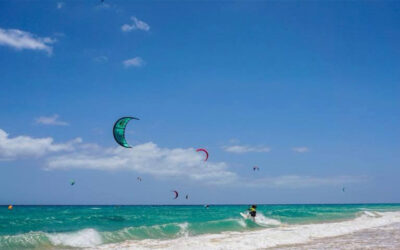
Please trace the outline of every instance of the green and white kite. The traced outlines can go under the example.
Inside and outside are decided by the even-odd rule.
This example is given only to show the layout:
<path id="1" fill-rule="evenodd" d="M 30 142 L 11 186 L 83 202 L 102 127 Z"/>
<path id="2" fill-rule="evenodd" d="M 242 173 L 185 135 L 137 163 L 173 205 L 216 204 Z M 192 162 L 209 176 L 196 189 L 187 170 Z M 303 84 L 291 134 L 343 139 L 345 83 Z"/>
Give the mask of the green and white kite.
<path id="1" fill-rule="evenodd" d="M 115 141 L 120 145 L 126 148 L 131 148 L 131 147 L 127 142 L 125 138 L 125 130 L 127 125 L 129 121 L 133 119 L 135 120 L 139 120 L 138 118 L 132 117 L 122 117 L 115 122 L 113 129 L 113 133 Z"/>

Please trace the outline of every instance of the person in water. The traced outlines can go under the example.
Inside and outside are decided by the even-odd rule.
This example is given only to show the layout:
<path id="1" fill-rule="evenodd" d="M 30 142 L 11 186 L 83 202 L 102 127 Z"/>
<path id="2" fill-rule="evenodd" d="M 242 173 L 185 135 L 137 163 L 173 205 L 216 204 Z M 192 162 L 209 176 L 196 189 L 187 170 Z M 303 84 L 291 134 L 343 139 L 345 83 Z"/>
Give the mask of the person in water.
<path id="1" fill-rule="evenodd" d="M 249 209 L 249 213 L 253 221 L 255 221 L 256 214 L 256 210 L 257 206 L 256 205 L 252 205 Z"/>

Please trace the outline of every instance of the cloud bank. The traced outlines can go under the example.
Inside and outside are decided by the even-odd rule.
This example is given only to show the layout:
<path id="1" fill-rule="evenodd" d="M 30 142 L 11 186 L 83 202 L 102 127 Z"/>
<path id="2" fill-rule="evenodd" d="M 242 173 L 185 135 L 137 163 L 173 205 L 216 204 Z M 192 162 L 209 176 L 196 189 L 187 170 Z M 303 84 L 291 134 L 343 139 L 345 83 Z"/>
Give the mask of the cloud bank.
<path id="1" fill-rule="evenodd" d="M 91 148 L 72 153 L 49 158 L 47 162 L 47 169 L 74 169 L 72 168 L 103 170 L 109 171 L 116 170 L 131 170 L 143 174 L 148 174 L 156 177 L 188 179 L 212 183 L 232 182 L 237 179 L 237 175 L 227 169 L 227 164 L 223 162 L 210 162 L 204 163 L 202 156 L 196 152 L 194 148 L 176 148 L 172 149 L 166 148 L 162 148 L 152 142 L 140 144 L 128 149 L 119 147 L 115 148 L 109 148 L 95 149 Z"/>
<path id="2" fill-rule="evenodd" d="M 203 162 L 203 156 L 193 148 L 163 148 L 152 142 L 139 144 L 129 149 L 118 147 L 105 148 L 95 144 L 83 143 L 81 137 L 64 143 L 55 143 L 52 137 L 42 138 L 35 138 L 27 136 L 10 137 L 5 131 L 0 129 L 0 160 L 12 160 L 25 157 L 42 157 L 44 161 L 43 169 L 50 171 L 51 170 L 87 169 L 101 171 L 132 171 L 162 179 L 196 181 L 203 185 L 223 185 L 229 187 L 245 187 L 252 188 L 256 187 L 263 188 L 302 188 L 322 186 L 339 186 L 352 183 L 359 183 L 367 180 L 366 176 L 339 176 L 321 177 L 294 175 L 272 176 L 253 178 L 243 177 L 230 170 L 226 162 Z"/>

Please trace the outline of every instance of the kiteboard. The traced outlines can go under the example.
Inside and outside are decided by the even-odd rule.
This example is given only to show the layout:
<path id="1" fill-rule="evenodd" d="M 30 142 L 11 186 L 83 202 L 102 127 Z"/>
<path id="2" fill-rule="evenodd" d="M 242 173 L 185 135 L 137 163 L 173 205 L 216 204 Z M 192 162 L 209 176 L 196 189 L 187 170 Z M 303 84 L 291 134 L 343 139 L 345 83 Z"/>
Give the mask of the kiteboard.
<path id="1" fill-rule="evenodd" d="M 240 215 L 245 219 L 249 219 L 250 217 L 251 216 L 247 213 L 244 213 L 240 212 Z"/>

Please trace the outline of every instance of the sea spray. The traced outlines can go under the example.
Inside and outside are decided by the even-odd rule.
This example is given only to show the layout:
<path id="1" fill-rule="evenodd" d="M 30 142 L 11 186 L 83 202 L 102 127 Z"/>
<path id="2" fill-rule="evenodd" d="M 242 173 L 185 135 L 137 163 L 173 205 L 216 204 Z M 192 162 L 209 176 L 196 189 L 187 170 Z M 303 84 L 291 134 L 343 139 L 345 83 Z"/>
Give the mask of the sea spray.
<path id="1" fill-rule="evenodd" d="M 274 219 L 266 217 L 262 214 L 260 213 L 256 215 L 255 222 L 256 223 L 261 226 L 266 227 L 274 226 L 278 226 L 282 224 L 279 220 Z"/>
<path id="2" fill-rule="evenodd" d="M 48 237 L 53 245 L 58 246 L 82 247 L 91 247 L 99 245 L 102 243 L 102 239 L 99 233 L 94 229 L 88 228 L 90 229 L 87 229 L 81 230 L 77 232 L 65 233 L 61 233 L 47 234 Z"/>

